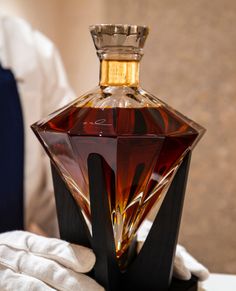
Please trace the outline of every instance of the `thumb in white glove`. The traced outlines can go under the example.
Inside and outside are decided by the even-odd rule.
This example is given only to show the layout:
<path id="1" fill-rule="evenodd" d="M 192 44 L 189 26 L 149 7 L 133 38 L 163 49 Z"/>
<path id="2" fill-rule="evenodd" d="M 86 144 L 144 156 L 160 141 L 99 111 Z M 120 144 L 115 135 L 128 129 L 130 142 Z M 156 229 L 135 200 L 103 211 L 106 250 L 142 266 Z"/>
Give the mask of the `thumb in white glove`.
<path id="1" fill-rule="evenodd" d="M 206 280 L 209 276 L 209 272 L 207 268 L 201 264 L 187 252 L 185 248 L 179 245 L 177 245 L 176 252 L 174 260 L 173 275 L 176 278 L 183 280 L 188 280 L 190 279 L 192 274 L 198 277 L 200 281 L 202 281 Z M 145 221 L 139 230 L 138 233 L 137 237 L 138 241 L 138 251 L 140 250 L 151 228 L 152 224 L 150 221 Z"/>
<path id="2" fill-rule="evenodd" d="M 92 279 L 83 273 L 90 271 L 93 267 L 95 262 L 95 256 L 91 250 L 84 247 L 72 244 L 58 239 L 42 237 L 28 232 L 20 231 L 14 231 L 0 234 L 0 291 L 10 291 L 14 290 L 23 291 L 46 291 L 51 290 L 74 291 L 100 291 L 105 290 L 101 286 Z"/>
<path id="3" fill-rule="evenodd" d="M 189 254 L 183 246 L 179 245 L 177 245 L 175 258 L 174 263 L 173 273 L 176 278 L 183 280 L 188 280 L 191 278 L 191 274 L 196 275 L 194 276 L 198 277 L 199 281 L 202 281 L 206 280 L 209 276 L 209 272 L 207 268 L 200 263 L 193 257 Z"/>

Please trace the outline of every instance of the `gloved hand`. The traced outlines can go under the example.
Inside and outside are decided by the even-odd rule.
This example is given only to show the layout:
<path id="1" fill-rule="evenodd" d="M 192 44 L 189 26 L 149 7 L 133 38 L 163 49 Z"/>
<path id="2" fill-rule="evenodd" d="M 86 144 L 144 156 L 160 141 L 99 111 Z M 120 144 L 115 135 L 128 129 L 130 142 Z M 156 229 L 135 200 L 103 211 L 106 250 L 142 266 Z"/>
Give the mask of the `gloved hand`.
<path id="1" fill-rule="evenodd" d="M 199 281 L 203 281 L 207 279 L 209 276 L 209 272 L 207 268 L 201 264 L 187 252 L 185 248 L 177 244 L 175 259 L 174 258 L 173 276 L 176 278 L 183 280 L 188 280 L 190 279 L 192 274 L 198 277 Z M 145 221 L 138 231 L 137 239 L 138 241 L 138 251 L 140 250 L 151 228 L 152 224 L 150 221 Z"/>
<path id="2" fill-rule="evenodd" d="M 42 237 L 28 232 L 20 231 L 14 231 L 0 234 L 0 291 L 47 291 L 51 290 L 74 291 L 100 291 L 105 290 L 92 279 L 83 273 L 90 271 L 93 267 L 95 262 L 95 256 L 91 250 L 84 247 L 68 243 L 58 239 Z"/>
<path id="3" fill-rule="evenodd" d="M 209 272 L 207 268 L 200 263 L 193 257 L 189 254 L 183 246 L 179 245 L 177 245 L 175 258 L 174 263 L 173 273 L 174 277 L 175 277 L 182 280 L 188 280 L 191 278 L 191 274 L 196 275 L 194 276 L 198 277 L 199 281 L 203 281 L 207 279 L 209 276 Z"/>
<path id="4" fill-rule="evenodd" d="M 95 257 L 92 251 L 79 245 L 74 245 L 58 239 L 42 237 L 28 232 L 17 231 L 0 234 L 0 290 L 9 291 L 17 290 L 22 291 L 44 291 L 51 290 L 74 291 L 72 290 L 81 291 L 101 291 L 105 290 L 93 280 L 84 274 L 93 268 L 95 261 Z M 209 275 L 208 270 L 194 259 L 183 247 L 177 246 L 176 254 L 174 264 L 174 276 L 179 279 L 186 280 L 190 279 L 192 274 L 196 275 L 201 280 L 205 280 Z M 145 222 L 138 233 L 139 249 L 151 228 L 151 222 Z"/>

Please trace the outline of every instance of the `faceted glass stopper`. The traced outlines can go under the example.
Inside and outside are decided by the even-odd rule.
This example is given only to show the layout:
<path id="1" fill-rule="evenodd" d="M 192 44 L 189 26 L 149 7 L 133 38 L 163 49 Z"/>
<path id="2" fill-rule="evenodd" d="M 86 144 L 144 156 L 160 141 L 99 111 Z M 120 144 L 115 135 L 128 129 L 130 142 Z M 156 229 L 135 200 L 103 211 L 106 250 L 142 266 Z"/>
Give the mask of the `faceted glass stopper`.
<path id="1" fill-rule="evenodd" d="M 119 47 L 130 47 L 138 49 L 142 49 L 149 32 L 148 26 L 128 25 L 121 25 L 103 24 L 101 25 L 94 25 L 90 26 L 90 30 L 96 49 L 98 50 L 106 48 Z"/>

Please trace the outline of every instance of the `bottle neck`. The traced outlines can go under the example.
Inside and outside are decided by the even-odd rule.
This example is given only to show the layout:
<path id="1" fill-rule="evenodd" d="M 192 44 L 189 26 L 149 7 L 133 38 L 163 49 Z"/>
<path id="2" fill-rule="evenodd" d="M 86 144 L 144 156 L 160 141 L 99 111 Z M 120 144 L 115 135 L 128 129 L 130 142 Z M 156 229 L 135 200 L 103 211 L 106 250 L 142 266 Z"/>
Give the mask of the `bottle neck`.
<path id="1" fill-rule="evenodd" d="M 139 61 L 137 60 L 111 60 L 103 59 L 102 61 L 101 59 L 100 70 L 100 86 L 124 86 L 137 87 L 139 84 Z"/>

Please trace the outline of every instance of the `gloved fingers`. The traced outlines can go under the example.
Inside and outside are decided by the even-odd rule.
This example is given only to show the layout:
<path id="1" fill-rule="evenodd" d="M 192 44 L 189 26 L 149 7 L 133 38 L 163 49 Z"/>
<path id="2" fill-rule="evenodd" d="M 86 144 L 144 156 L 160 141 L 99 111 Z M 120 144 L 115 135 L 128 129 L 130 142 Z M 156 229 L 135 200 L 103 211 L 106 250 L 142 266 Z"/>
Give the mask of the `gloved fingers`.
<path id="1" fill-rule="evenodd" d="M 178 245 L 177 248 L 176 252 L 176 256 L 181 257 L 186 268 L 194 275 L 198 277 L 200 281 L 202 281 L 206 280 L 209 276 L 209 272 L 207 268 L 200 263 L 192 256 L 186 251 L 186 249 L 181 246 Z"/>
<path id="2" fill-rule="evenodd" d="M 13 231 L 0 234 L 0 246 L 5 245 L 13 248 L 19 250 L 26 250 L 26 251 L 41 257 L 47 258 L 55 261 L 66 267 L 71 269 L 77 272 L 85 273 L 90 271 L 93 267 L 95 263 L 95 256 L 93 252 L 89 249 L 79 245 L 71 244 L 65 241 L 54 238 L 48 238 L 24 231 Z"/>
<path id="3" fill-rule="evenodd" d="M 64 267 L 59 263 L 49 259 L 42 257 L 36 256 L 33 254 L 24 250 L 16 250 L 10 247 L 6 246 L 0 246 L 0 264 L 3 266 L 8 267 L 16 273 L 23 274 L 27 276 L 32 277 L 38 280 L 43 282 L 51 287 L 61 291 L 80 291 L 84 290 L 89 291 L 100 291 L 105 289 L 100 286 L 92 279 L 84 274 L 74 272 L 73 270 Z"/>
<path id="4" fill-rule="evenodd" d="M 5 266 L 1 265 L 1 262 L 0 265 L 0 290 L 3 291 L 11 291 L 15 290 L 20 291 L 52 291 L 56 290 L 52 288 L 43 282 L 37 279 L 24 274 L 17 273 L 13 270 Z"/>
<path id="5" fill-rule="evenodd" d="M 174 259 L 173 274 L 174 277 L 181 280 L 190 280 L 191 276 L 191 272 L 190 271 L 184 264 L 184 262 L 182 256 L 179 255 L 177 251 Z"/>
<path id="6" fill-rule="evenodd" d="M 176 278 L 184 280 L 188 280 L 191 278 L 191 274 L 192 274 L 198 277 L 200 281 L 204 281 L 205 280 L 209 277 L 209 273 L 208 269 L 201 264 L 186 251 L 184 247 L 177 245 L 176 253 L 174 261 L 173 274 Z M 151 222 L 147 220 L 141 226 L 137 234 L 137 238 L 138 242 L 137 249 L 138 253 L 140 251 L 149 232 L 152 226 L 152 222 Z"/>
<path id="7" fill-rule="evenodd" d="M 177 246 L 176 255 L 174 259 L 173 276 L 178 279 L 183 280 L 189 280 L 191 277 L 191 273 L 188 269 L 184 264 L 182 256 L 179 253 L 178 247 Z M 139 253 L 150 230 L 152 226 L 152 222 L 151 222 L 147 220 L 141 226 L 138 232 L 137 237 L 138 242 L 137 247 L 137 252 Z"/>
<path id="8" fill-rule="evenodd" d="M 181 280 L 189 280 L 191 277 L 191 273 L 186 267 L 184 264 L 182 256 L 178 255 L 177 251 L 174 259 L 173 274 L 174 277 Z M 139 240 L 137 246 L 137 252 L 139 253 L 144 243 L 144 242 Z"/>

